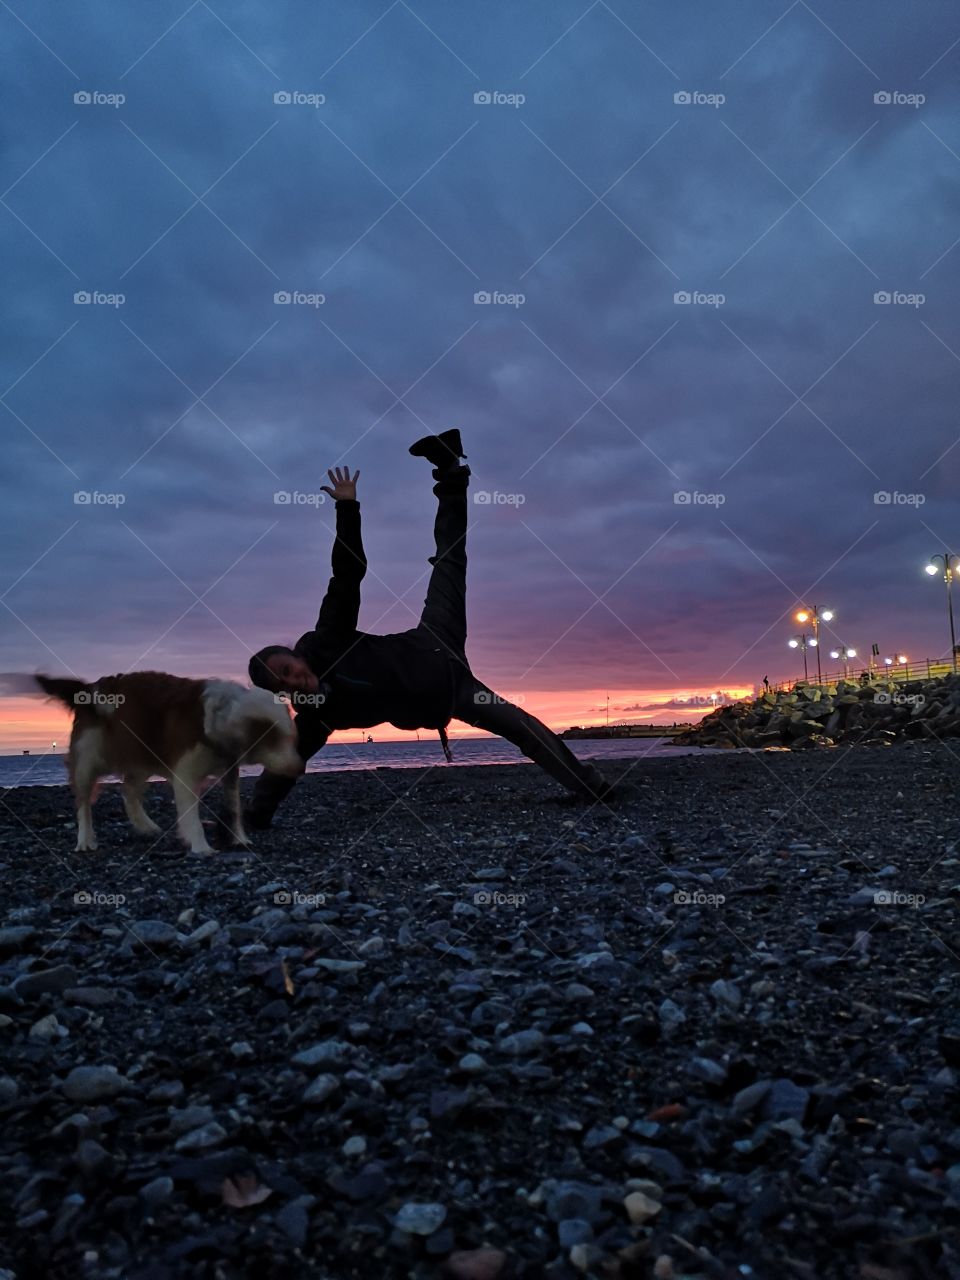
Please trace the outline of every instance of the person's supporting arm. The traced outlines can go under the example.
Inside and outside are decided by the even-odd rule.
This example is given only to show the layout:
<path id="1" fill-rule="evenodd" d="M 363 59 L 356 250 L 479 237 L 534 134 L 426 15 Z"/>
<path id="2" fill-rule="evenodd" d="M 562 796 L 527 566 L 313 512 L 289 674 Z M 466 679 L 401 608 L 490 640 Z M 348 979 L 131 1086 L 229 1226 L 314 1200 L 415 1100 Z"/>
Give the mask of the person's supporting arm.
<path id="1" fill-rule="evenodd" d="M 323 632 L 326 640 L 334 641 L 349 636 L 356 630 L 360 604 L 360 585 L 366 572 L 367 564 L 362 542 L 360 506 L 356 499 L 356 482 L 359 476 L 359 470 L 351 480 L 349 470 L 337 468 L 328 472 L 332 487 L 322 485 L 323 491 L 331 495 L 336 503 L 336 537 L 332 554 L 332 575 L 321 606 L 315 629 Z"/>
<path id="2" fill-rule="evenodd" d="M 296 783 L 296 779 L 268 772 L 264 769 L 256 783 L 252 800 L 243 817 L 250 829 L 264 829 L 270 826 L 276 810 Z M 299 713 L 295 719 L 297 734 L 297 750 L 305 763 L 324 746 L 330 734 L 330 729 L 315 716 Z"/>

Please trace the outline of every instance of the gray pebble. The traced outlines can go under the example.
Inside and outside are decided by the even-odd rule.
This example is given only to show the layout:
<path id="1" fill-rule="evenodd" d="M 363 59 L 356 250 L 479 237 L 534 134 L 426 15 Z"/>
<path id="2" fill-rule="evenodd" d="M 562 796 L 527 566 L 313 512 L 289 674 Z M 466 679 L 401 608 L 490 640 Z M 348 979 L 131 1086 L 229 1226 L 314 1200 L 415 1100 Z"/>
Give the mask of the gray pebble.
<path id="1" fill-rule="evenodd" d="M 447 1216 L 447 1210 L 443 1205 L 436 1203 L 428 1203 L 408 1202 L 401 1207 L 393 1219 L 395 1226 L 400 1230 L 414 1235 L 428 1236 L 440 1228 Z"/>

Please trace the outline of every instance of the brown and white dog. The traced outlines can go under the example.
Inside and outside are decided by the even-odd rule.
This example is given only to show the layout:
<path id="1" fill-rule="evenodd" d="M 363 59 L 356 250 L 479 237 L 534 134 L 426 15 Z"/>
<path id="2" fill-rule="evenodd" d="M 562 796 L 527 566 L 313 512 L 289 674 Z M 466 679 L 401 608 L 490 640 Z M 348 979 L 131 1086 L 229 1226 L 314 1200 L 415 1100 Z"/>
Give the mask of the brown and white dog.
<path id="1" fill-rule="evenodd" d="M 143 835 L 159 835 L 162 830 L 145 814 L 141 800 L 148 777 L 158 774 L 172 781 L 180 835 L 193 853 L 211 853 L 197 810 L 203 782 L 211 776 L 222 777 L 229 835 L 240 845 L 248 843 L 242 824 L 239 788 L 239 765 L 262 764 L 272 772 L 298 777 L 306 767 L 296 748 L 296 733 L 288 707 L 262 689 L 249 689 L 231 681 L 183 678 L 156 672 L 138 672 L 100 678 L 95 683 L 36 675 L 39 687 L 75 712 L 67 762 L 77 810 L 78 829 L 77 852 L 98 849 L 91 816 L 98 778 L 111 773 L 122 775 L 124 807 L 133 827 Z"/>

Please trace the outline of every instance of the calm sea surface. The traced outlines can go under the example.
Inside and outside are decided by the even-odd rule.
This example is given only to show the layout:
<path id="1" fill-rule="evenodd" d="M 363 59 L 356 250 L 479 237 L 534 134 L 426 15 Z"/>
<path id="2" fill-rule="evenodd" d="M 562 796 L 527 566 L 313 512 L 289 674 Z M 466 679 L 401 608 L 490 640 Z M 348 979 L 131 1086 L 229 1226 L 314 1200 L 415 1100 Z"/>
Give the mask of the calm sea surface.
<path id="1" fill-rule="evenodd" d="M 437 736 L 424 733 L 420 740 L 361 743 L 358 735 L 343 735 L 329 743 L 308 765 L 307 772 L 327 772 L 384 767 L 396 768 L 453 767 L 460 765 L 508 764 L 525 762 L 525 758 L 514 746 L 497 737 L 453 740 L 454 764 L 446 765 Z M 31 755 L 0 755 L 0 788 L 33 785 L 62 785 L 66 782 L 65 757 L 62 753 Z M 673 746 L 667 738 L 574 741 L 568 744 L 577 756 L 584 759 L 637 758 L 699 753 L 708 754 L 704 749 Z M 249 776 L 259 774 L 259 766 L 243 770 Z"/>

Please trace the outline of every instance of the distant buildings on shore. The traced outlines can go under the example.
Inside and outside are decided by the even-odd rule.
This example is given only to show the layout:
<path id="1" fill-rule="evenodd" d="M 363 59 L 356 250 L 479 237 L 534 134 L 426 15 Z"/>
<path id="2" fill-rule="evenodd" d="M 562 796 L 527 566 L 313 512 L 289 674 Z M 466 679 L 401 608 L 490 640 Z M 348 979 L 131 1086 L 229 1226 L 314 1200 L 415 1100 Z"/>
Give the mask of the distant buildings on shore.
<path id="1" fill-rule="evenodd" d="M 604 726 L 573 726 L 560 733 L 562 739 L 612 739 L 674 736 L 693 727 L 690 722 L 674 723 L 670 725 L 644 724 L 624 724 Z"/>

